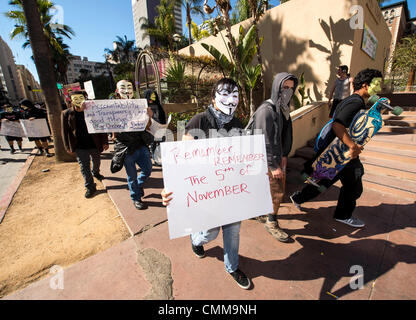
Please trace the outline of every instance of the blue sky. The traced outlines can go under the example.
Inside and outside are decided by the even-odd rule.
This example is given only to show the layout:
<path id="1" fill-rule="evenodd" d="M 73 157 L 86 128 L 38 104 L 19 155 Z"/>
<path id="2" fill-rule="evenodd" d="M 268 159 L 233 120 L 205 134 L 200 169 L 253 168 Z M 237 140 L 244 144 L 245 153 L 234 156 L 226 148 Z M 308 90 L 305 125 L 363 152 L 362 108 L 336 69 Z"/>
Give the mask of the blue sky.
<path id="1" fill-rule="evenodd" d="M 71 40 L 64 40 L 70 47 L 70 51 L 75 55 L 84 56 L 93 61 L 104 61 L 104 48 L 112 48 L 112 43 L 117 37 L 126 35 L 128 39 L 135 40 L 132 11 L 131 6 L 131 0 L 120 0 L 116 1 L 110 0 L 54 0 L 54 4 L 62 6 L 63 10 L 64 24 L 71 26 L 77 35 Z M 9 9 L 8 0 L 0 0 L 0 36 L 7 42 L 14 54 L 16 63 L 25 65 L 38 80 L 37 72 L 34 64 L 30 58 L 32 54 L 30 49 L 21 49 L 24 39 L 19 39 L 11 40 L 9 36 L 13 26 L 13 22 L 4 17 L 3 13 Z M 416 0 L 408 0 L 411 18 L 416 16 Z M 279 0 L 269 1 L 273 5 L 280 4 Z M 388 4 L 398 2 L 398 0 L 392 0 L 385 3 Z M 199 24 L 202 20 L 196 19 L 195 23 Z M 184 32 L 187 33 L 184 22 Z M 186 19 L 184 13 L 182 18 Z M 210 4 L 214 0 L 209 0 Z"/>

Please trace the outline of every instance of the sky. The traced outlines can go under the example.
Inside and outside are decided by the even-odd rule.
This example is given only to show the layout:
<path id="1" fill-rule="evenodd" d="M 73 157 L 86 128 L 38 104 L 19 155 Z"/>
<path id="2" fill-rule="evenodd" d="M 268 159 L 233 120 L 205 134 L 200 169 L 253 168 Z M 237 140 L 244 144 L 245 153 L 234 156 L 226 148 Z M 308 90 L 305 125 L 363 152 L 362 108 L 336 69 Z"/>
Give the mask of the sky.
<path id="1" fill-rule="evenodd" d="M 74 31 L 75 35 L 71 40 L 65 39 L 65 43 L 70 46 L 70 52 L 75 55 L 86 57 L 91 61 L 104 62 L 104 48 L 112 49 L 112 44 L 118 36 L 124 37 L 125 34 L 130 41 L 135 39 L 131 0 L 53 0 L 55 4 L 62 7 L 63 11 L 63 23 L 71 27 Z M 20 64 L 25 65 L 38 81 L 38 77 L 34 63 L 31 59 L 32 53 L 30 48 L 26 49 L 21 49 L 25 39 L 10 39 L 10 33 L 13 29 L 14 23 L 3 15 L 9 9 L 8 0 L 0 0 L 0 35 L 3 39 L 10 47 L 15 57 L 16 64 Z M 408 3 L 411 17 L 416 17 L 416 0 L 408 0 Z M 185 15 L 183 12 L 183 30 L 186 35 L 188 30 L 185 26 Z M 274 6 L 280 4 L 279 0 L 269 1 Z M 390 0 L 385 2 L 386 5 L 400 1 L 398 0 Z M 203 21 L 197 17 L 195 21 L 198 25 Z M 209 0 L 209 4 L 213 4 L 213 0 Z M 237 0 L 232 0 L 233 4 Z"/>

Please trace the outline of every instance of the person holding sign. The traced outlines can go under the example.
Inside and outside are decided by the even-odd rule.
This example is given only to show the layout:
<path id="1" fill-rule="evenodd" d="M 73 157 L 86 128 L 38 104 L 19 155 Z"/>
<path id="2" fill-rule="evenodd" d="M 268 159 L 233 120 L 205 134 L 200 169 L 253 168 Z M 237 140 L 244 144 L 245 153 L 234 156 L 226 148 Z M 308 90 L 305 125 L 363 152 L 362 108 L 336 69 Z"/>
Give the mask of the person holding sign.
<path id="1" fill-rule="evenodd" d="M 268 215 L 265 225 L 266 230 L 275 238 L 279 241 L 284 242 L 289 241 L 289 235 L 280 228 L 277 221 L 277 214 L 285 192 L 285 188 L 287 157 L 291 150 L 292 146 L 292 121 L 290 117 L 290 102 L 293 96 L 299 80 L 293 75 L 288 73 L 279 73 L 274 78 L 272 88 L 271 99 L 265 101 L 256 111 L 252 117 L 252 122 L 253 129 L 261 129 L 265 137 L 267 156 L 269 171 L 269 179 L 274 211 Z"/>
<path id="2" fill-rule="evenodd" d="M 69 109 L 63 111 L 61 116 L 62 126 L 62 135 L 65 148 L 68 153 L 76 155 L 85 182 L 85 186 L 87 190 L 85 194 L 85 198 L 90 198 L 96 193 L 96 184 L 94 183 L 93 176 L 101 181 L 104 177 L 100 173 L 100 154 L 109 148 L 107 134 L 89 134 L 87 128 L 85 121 L 84 114 L 86 95 L 85 91 L 75 91 L 70 93 L 71 105 Z M 90 160 L 91 157 L 93 165 L 91 173 Z"/>
<path id="3" fill-rule="evenodd" d="M 127 149 L 124 161 L 124 165 L 127 176 L 127 180 L 131 198 L 136 209 L 139 210 L 144 210 L 148 207 L 146 203 L 141 200 L 144 195 L 143 185 L 149 177 L 152 171 L 152 162 L 148 145 L 153 142 L 153 136 L 146 131 L 139 131 L 135 132 L 125 132 L 115 133 L 115 143 L 114 150 L 120 150 Z M 117 92 L 120 99 L 132 99 L 134 96 L 132 83 L 126 80 L 122 80 L 117 83 Z M 140 167 L 141 171 L 138 177 L 136 164 Z M 153 114 L 150 108 L 148 108 L 149 117 L 151 118 Z M 148 127 L 151 123 L 149 118 Z"/>
<path id="4" fill-rule="evenodd" d="M 17 122 L 20 120 L 19 119 L 23 118 L 23 113 L 15 110 L 11 105 L 3 105 L 3 110 L 0 116 L 0 121 L 2 121 L 7 122 L 5 121 Z M 21 136 L 14 136 L 6 135 L 5 137 L 10 147 L 10 153 L 13 154 L 15 153 L 14 144 L 15 140 L 17 144 L 20 151 L 23 151 L 22 144 L 23 140 Z"/>
<path id="5" fill-rule="evenodd" d="M 212 103 L 205 112 L 195 115 L 189 122 L 185 129 L 185 134 L 182 140 L 192 140 L 196 138 L 203 138 L 208 137 L 209 131 L 212 129 L 219 131 L 221 135 L 233 133 L 242 135 L 242 125 L 239 119 L 234 116 L 239 100 L 239 95 L 237 83 L 231 79 L 223 78 L 215 84 L 211 93 Z M 226 270 L 242 289 L 248 289 L 251 283 L 245 274 L 238 268 L 239 262 L 239 257 L 238 253 L 239 249 L 240 231 L 241 222 L 238 222 L 191 234 L 191 247 L 195 255 L 199 258 L 203 258 L 205 254 L 203 245 L 208 243 L 216 239 L 221 227 L 223 232 L 224 260 Z M 162 194 L 163 205 L 168 205 L 172 199 L 171 196 L 173 193 L 163 189 Z"/>
<path id="6" fill-rule="evenodd" d="M 25 99 L 20 102 L 21 107 L 24 111 L 25 119 L 31 120 L 40 119 L 45 119 L 47 122 L 47 115 L 46 110 L 42 110 L 38 108 L 28 99 Z M 39 151 L 38 155 L 42 155 L 44 150 L 45 150 L 46 157 L 50 157 L 54 156 L 48 151 L 49 146 L 48 143 L 48 137 L 29 137 L 28 140 L 30 141 L 34 141 L 36 146 Z"/>

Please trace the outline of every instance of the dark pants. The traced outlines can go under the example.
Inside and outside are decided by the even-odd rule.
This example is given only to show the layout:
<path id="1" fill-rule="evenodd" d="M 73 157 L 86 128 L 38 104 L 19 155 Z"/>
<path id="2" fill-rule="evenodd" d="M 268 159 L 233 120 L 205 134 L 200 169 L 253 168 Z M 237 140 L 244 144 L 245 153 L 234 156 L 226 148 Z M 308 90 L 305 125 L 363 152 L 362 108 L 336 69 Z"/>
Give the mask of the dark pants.
<path id="1" fill-rule="evenodd" d="M 337 206 L 334 213 L 334 218 L 343 220 L 351 217 L 356 205 L 356 201 L 361 195 L 363 191 L 362 178 L 364 172 L 364 168 L 360 160 L 357 158 L 350 161 L 338 175 L 332 180 L 322 180 L 318 183 L 328 188 L 339 180 L 341 181 L 342 185 L 339 195 Z M 300 193 L 295 195 L 293 199 L 295 202 L 300 204 L 308 201 L 319 195 L 320 193 L 317 187 L 308 183 Z"/>
<path id="2" fill-rule="evenodd" d="M 337 106 L 342 100 L 336 99 L 333 100 L 333 101 L 329 115 L 330 118 L 332 118 Z"/>
<path id="3" fill-rule="evenodd" d="M 85 183 L 85 188 L 94 188 L 95 186 L 93 175 L 98 175 L 100 172 L 100 152 L 96 149 L 76 149 L 75 151 L 78 163 L 79 163 L 80 167 Z M 92 160 L 92 173 L 91 169 L 90 160 Z"/>

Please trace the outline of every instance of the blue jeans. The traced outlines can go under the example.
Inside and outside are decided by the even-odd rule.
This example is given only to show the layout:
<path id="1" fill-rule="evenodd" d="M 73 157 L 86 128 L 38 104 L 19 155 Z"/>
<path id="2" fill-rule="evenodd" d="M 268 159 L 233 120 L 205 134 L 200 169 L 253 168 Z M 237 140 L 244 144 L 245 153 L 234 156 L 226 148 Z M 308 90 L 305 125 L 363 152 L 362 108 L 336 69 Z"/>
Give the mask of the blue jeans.
<path id="1" fill-rule="evenodd" d="M 239 258 L 238 254 L 239 246 L 239 234 L 240 230 L 241 222 L 230 224 L 215 228 L 205 231 L 198 232 L 191 235 L 192 244 L 195 246 L 201 246 L 217 238 L 221 227 L 223 231 L 224 260 L 225 268 L 227 272 L 232 273 L 238 269 L 238 264 Z"/>
<path id="2" fill-rule="evenodd" d="M 100 172 L 100 152 L 96 149 L 76 149 L 75 151 L 77 160 L 80 166 L 81 172 L 84 178 L 86 188 L 91 188 L 95 187 L 95 185 L 92 174 L 94 175 L 98 175 Z M 92 159 L 92 173 L 91 172 L 91 167 L 90 162 Z"/>
<path id="3" fill-rule="evenodd" d="M 127 175 L 127 180 L 131 198 L 134 201 L 140 201 L 144 194 L 143 189 L 143 185 L 144 183 L 150 175 L 152 170 L 152 164 L 148 147 L 144 146 L 134 151 L 135 152 L 131 154 L 127 154 L 124 161 L 124 165 Z M 141 172 L 139 177 L 137 173 L 136 164 L 141 168 Z"/>

